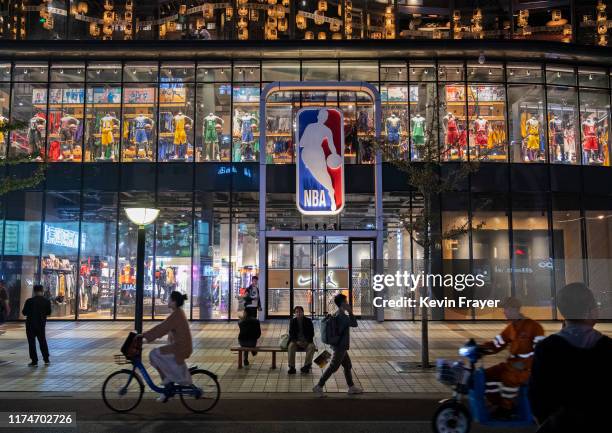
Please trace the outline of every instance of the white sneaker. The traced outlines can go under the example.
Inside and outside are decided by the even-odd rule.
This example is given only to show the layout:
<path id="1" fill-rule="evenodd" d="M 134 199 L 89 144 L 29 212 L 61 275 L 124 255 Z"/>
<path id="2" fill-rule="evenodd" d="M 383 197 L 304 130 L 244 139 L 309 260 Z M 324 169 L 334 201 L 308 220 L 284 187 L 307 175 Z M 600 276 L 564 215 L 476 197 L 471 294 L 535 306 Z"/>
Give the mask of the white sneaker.
<path id="1" fill-rule="evenodd" d="M 322 397 L 324 396 L 324 392 L 323 387 L 322 387 L 317 384 L 312 389 L 312 390 L 318 397 Z"/>
<path id="2" fill-rule="evenodd" d="M 165 403 L 167 402 L 169 398 L 164 394 L 159 394 L 158 399 L 157 397 L 156 402 L 161 403 Z"/>
<path id="3" fill-rule="evenodd" d="M 350 387 L 349 388 L 347 392 L 349 395 L 362 394 L 364 390 L 359 387 L 354 385 Z"/>

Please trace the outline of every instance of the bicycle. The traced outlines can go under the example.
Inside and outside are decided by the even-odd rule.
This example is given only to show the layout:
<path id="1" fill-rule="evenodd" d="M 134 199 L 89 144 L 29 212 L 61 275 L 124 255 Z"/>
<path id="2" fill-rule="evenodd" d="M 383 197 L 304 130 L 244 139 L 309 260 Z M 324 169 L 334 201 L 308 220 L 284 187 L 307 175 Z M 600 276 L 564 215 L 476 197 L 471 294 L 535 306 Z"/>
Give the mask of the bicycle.
<path id="1" fill-rule="evenodd" d="M 140 355 L 129 357 L 122 355 L 115 355 L 115 363 L 121 365 L 132 364 L 132 369 L 123 368 L 109 375 L 104 382 L 102 388 L 102 395 L 105 405 L 114 412 L 123 413 L 129 412 L 136 408 L 140 403 L 144 394 L 145 384 L 156 393 L 164 394 L 168 399 L 178 394 L 183 405 L 189 410 L 196 413 L 206 413 L 215 407 L 219 400 L 221 391 L 217 376 L 213 373 L 195 366 L 188 368 L 192 379 L 192 385 L 183 385 L 173 384 L 161 387 L 155 384 L 142 362 Z"/>

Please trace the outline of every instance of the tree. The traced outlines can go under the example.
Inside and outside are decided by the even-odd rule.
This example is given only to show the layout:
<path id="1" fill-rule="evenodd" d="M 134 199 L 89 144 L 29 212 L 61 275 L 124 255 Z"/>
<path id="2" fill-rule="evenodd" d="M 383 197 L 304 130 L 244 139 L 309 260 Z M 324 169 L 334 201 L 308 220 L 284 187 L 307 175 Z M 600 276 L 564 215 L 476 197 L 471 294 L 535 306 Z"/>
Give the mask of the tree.
<path id="1" fill-rule="evenodd" d="M 31 188 L 37 186 L 44 180 L 46 172 L 46 164 L 42 160 L 37 166 L 33 172 L 27 176 L 23 177 L 10 173 L 9 168 L 18 166 L 24 164 L 35 162 L 30 156 L 19 155 L 11 156 L 7 148 L 4 155 L 0 155 L 0 197 L 11 192 Z M 20 130 L 28 125 L 23 122 L 8 122 L 0 125 L 0 131 L 4 137 L 9 136 L 11 131 Z M 4 143 L 0 143 L 0 146 L 4 146 Z"/>
<path id="2" fill-rule="evenodd" d="M 443 194 L 455 191 L 473 173 L 479 169 L 480 160 L 486 159 L 491 150 L 481 150 L 477 156 L 473 155 L 476 160 L 462 161 L 451 167 L 447 161 L 452 149 L 438 145 L 438 125 L 435 104 L 427 104 L 425 111 L 425 143 L 417 147 L 418 161 L 411 161 L 406 153 L 402 155 L 401 147 L 396 144 L 389 143 L 382 139 L 376 145 L 382 152 L 383 160 L 389 161 L 406 175 L 408 185 L 422 201 L 422 210 L 420 214 L 404 217 L 402 223 L 412 240 L 423 248 L 423 270 L 426 275 L 432 273 L 432 261 L 434 257 L 434 247 L 439 246 L 444 239 L 455 239 L 466 233 L 472 225 L 472 230 L 481 228 L 483 224 L 471 224 L 469 220 L 444 232 L 438 229 L 437 212 L 434 206 L 435 201 Z M 421 359 L 421 367 L 430 368 L 428 338 L 428 307 L 421 306 L 421 338 L 422 342 Z M 426 283 L 420 289 L 420 297 L 432 297 L 432 288 Z M 428 95 L 427 101 L 435 101 L 435 95 Z M 447 169 L 443 171 L 443 164 Z"/>

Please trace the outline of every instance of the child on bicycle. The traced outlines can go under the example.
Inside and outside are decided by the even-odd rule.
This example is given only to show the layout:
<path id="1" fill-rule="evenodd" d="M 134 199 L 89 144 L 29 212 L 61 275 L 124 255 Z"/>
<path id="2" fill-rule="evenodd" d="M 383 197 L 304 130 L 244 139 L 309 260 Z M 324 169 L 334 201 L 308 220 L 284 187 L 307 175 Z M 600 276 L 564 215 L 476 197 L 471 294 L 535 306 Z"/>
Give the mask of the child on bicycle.
<path id="1" fill-rule="evenodd" d="M 165 386 L 175 383 L 182 385 L 192 385 L 191 376 L 185 361 L 191 355 L 193 350 L 191 334 L 188 321 L 182 307 L 188 296 L 174 290 L 170 295 L 168 304 L 171 314 L 162 322 L 141 335 L 148 343 L 168 334 L 168 344 L 154 349 L 150 353 L 150 364 L 157 369 Z M 157 401 L 166 402 L 167 397 L 162 394 Z"/>

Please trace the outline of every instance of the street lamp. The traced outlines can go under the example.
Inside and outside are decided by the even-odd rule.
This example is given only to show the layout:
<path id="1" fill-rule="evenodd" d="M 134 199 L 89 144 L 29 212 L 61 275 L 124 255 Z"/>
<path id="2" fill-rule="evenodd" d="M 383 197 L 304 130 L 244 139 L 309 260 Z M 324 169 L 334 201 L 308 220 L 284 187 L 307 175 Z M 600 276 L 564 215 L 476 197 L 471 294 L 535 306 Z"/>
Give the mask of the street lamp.
<path id="1" fill-rule="evenodd" d="M 138 226 L 137 251 L 136 293 L 135 314 L 135 328 L 138 333 L 142 333 L 143 312 L 144 294 L 144 269 L 145 265 L 144 261 L 145 251 L 145 226 L 154 222 L 159 213 L 159 209 L 145 208 L 125 208 L 128 219 Z"/>

